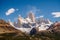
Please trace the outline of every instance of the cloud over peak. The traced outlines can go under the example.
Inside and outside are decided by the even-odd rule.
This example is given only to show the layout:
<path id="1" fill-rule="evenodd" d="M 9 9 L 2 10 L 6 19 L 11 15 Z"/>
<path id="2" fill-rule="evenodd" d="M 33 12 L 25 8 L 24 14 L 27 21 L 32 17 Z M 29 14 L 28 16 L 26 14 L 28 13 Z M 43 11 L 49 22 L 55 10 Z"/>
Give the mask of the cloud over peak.
<path id="1" fill-rule="evenodd" d="M 35 18 L 43 18 L 45 16 L 43 15 L 39 16 Z"/>
<path id="2" fill-rule="evenodd" d="M 12 8 L 8 9 L 10 10 L 7 10 L 6 14 L 7 16 L 15 12 L 16 9 Z"/>
<path id="3" fill-rule="evenodd" d="M 52 12 L 53 17 L 57 18 L 60 17 L 60 12 Z"/>

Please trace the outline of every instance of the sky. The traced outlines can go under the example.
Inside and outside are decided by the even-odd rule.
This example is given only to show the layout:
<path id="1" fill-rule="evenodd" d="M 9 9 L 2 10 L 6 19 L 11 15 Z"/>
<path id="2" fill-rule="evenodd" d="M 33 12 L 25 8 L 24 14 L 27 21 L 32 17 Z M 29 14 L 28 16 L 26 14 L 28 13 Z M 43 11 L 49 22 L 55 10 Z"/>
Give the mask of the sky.
<path id="1" fill-rule="evenodd" d="M 33 12 L 36 18 L 42 17 L 47 18 L 54 22 L 55 21 L 60 21 L 60 0 L 0 0 L 0 19 L 3 19 L 7 21 L 10 19 L 12 21 L 16 20 L 18 17 L 18 15 L 20 15 L 25 18 L 26 18 L 28 13 L 31 11 Z"/>

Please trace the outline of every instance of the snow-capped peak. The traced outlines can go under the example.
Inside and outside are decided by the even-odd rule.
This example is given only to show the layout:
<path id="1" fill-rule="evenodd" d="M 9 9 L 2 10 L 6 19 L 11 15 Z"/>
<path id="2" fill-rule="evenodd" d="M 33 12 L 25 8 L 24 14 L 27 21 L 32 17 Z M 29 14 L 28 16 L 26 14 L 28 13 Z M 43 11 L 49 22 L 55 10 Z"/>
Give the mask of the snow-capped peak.
<path id="1" fill-rule="evenodd" d="M 30 18 L 29 17 L 25 18 L 21 17 L 21 14 L 20 16 L 19 14 L 17 23 L 14 23 L 13 25 L 12 21 L 11 23 L 9 19 L 9 21 L 10 25 L 15 26 L 15 28 L 24 32 L 28 32 L 29 30 L 29 33 L 32 28 L 38 28 L 38 31 L 45 30 L 47 30 L 52 23 L 49 19 L 44 19 L 43 16 L 38 19 L 35 19 L 35 17 L 32 16 L 31 18 L 31 15 L 30 16 L 29 14 Z M 34 20 L 35 22 L 31 21 Z M 33 20 L 32 18 L 33 17 Z M 36 20 L 37 21 L 35 21 L 35 20 Z"/>

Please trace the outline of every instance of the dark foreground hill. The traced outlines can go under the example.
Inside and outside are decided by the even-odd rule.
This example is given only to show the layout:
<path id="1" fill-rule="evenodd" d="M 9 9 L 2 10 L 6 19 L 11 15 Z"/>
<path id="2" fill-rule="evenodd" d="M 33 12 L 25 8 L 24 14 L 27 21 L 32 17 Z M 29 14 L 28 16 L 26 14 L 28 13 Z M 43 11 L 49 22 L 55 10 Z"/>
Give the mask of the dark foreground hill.
<path id="1" fill-rule="evenodd" d="M 60 25 L 59 22 L 56 26 L 56 24 L 54 24 L 47 30 L 38 32 L 37 33 L 33 35 L 29 35 L 21 32 L 21 31 L 16 29 L 10 25 L 10 24 L 3 20 L 0 20 L 0 40 L 60 40 Z"/>

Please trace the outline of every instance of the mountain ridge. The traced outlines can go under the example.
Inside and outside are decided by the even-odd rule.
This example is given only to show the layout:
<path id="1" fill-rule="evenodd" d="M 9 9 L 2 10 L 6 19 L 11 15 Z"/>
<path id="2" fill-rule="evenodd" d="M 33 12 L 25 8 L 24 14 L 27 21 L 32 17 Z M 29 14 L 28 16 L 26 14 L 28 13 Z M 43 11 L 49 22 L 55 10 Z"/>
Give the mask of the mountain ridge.
<path id="1" fill-rule="evenodd" d="M 52 28 L 50 28 L 46 30 L 41 30 L 41 31 L 36 30 L 37 32 L 35 32 L 33 35 L 27 34 L 25 32 L 24 33 L 19 30 L 14 28 L 14 27 L 12 27 L 8 22 L 5 22 L 4 19 L 3 22 L 0 20 L 0 40 L 60 40 L 59 36 L 60 37 L 60 22 L 57 22 L 51 25 Z M 4 33 L 1 33 L 1 29 L 2 29 L 2 32 L 4 32 Z M 58 28 L 55 28 L 55 27 L 58 27 Z M 59 24 L 58 23 L 59 23 Z M 59 29 L 58 28 L 59 28 Z M 32 31 L 32 30 L 31 30 Z M 9 31 L 10 31 L 10 32 Z M 33 33 L 33 32 L 32 32 Z"/>

